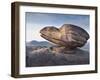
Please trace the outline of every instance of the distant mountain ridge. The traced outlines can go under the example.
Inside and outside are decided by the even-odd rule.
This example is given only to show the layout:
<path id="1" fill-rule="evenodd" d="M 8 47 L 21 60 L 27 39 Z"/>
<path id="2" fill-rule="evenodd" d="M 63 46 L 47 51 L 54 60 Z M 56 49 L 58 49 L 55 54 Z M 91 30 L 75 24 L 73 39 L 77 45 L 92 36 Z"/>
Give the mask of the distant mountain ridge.
<path id="1" fill-rule="evenodd" d="M 26 46 L 42 46 L 49 47 L 53 46 L 53 43 L 52 43 L 45 41 L 39 41 L 33 40 L 31 41 L 26 43 Z M 88 41 L 84 46 L 79 49 L 82 49 L 88 51 L 89 51 L 89 47 L 90 43 Z"/>
<path id="2" fill-rule="evenodd" d="M 46 41 L 38 41 L 32 40 L 34 41 L 27 42 L 26 45 L 29 46 L 44 46 L 49 47 L 53 45 L 53 44 L 50 43 Z"/>

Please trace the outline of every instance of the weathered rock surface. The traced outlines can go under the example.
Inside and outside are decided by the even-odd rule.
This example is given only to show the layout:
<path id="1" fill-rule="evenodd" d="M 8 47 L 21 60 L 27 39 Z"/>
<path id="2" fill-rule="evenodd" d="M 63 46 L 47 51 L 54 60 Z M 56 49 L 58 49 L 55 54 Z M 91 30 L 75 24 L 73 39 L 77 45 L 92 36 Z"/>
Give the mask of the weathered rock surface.
<path id="1" fill-rule="evenodd" d="M 86 51 L 76 48 L 77 49 L 67 50 L 69 49 L 66 50 L 65 48 L 61 47 L 53 47 L 49 48 L 43 48 L 39 49 L 41 48 L 28 52 L 30 51 L 27 52 L 26 65 L 27 67 L 42 66 L 49 66 L 64 65 L 74 65 L 85 64 L 89 64 L 89 53 Z"/>
<path id="2" fill-rule="evenodd" d="M 53 26 L 48 26 L 44 28 L 40 31 L 41 35 L 44 39 L 46 39 L 51 42 L 56 44 L 57 45 L 49 46 L 45 46 L 41 45 L 35 46 L 37 42 L 35 40 L 35 45 L 33 46 L 27 45 L 26 50 L 26 67 L 43 66 L 48 66 L 65 65 L 76 65 L 85 64 L 89 64 L 89 52 L 78 48 L 79 47 L 80 47 L 84 46 L 87 41 L 89 38 L 89 34 L 83 29 L 77 26 L 69 24 L 65 24 L 63 25 L 59 28 L 57 28 Z M 34 43 L 33 41 L 32 43 Z"/>
<path id="3" fill-rule="evenodd" d="M 89 34 L 83 29 L 77 26 L 70 24 L 66 24 L 62 25 L 59 29 L 53 26 L 48 26 L 44 28 L 40 31 L 42 37 L 48 40 L 49 41 L 61 46 L 63 46 L 67 48 L 71 48 L 72 49 L 73 48 L 80 47 L 84 46 L 87 41 L 89 38 Z"/>

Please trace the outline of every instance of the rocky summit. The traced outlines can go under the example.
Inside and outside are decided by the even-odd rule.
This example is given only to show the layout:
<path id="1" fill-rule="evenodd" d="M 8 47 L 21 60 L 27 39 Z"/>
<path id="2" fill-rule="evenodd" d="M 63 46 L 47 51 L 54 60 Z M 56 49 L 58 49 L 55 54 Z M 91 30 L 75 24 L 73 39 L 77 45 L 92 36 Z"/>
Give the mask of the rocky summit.
<path id="1" fill-rule="evenodd" d="M 26 65 L 27 67 L 42 66 L 48 66 L 63 65 L 78 65 L 81 64 L 79 65 L 84 64 L 89 64 L 89 52 L 87 51 L 82 50 L 77 48 L 76 49 L 68 50 L 69 49 L 65 50 L 67 49 L 63 47 L 52 47 L 48 48 L 43 48 L 39 49 L 41 48 L 28 52 L 30 51 L 27 52 L 26 61 Z"/>
<path id="2" fill-rule="evenodd" d="M 89 34 L 83 29 L 82 28 L 75 25 L 69 24 L 65 24 L 63 25 L 59 28 L 57 28 L 53 26 L 48 26 L 44 27 L 41 31 L 40 29 L 41 37 L 42 37 L 47 40 L 56 44 L 60 46 L 64 46 L 64 47 L 72 49 L 75 48 L 84 46 L 87 41 L 89 38 Z"/>
<path id="3" fill-rule="evenodd" d="M 87 41 L 89 38 L 89 34 L 83 29 L 82 28 L 75 25 L 69 24 L 65 24 L 63 25 L 59 28 L 57 28 L 53 26 L 48 26 L 44 27 L 41 31 L 40 29 L 41 36 L 45 39 L 49 41 L 50 42 L 43 42 L 31 41 L 28 45 L 27 43 L 26 52 L 26 67 L 43 66 L 47 66 L 64 65 L 74 65 L 85 64 L 89 64 L 89 49 L 87 50 L 83 49 L 82 45 L 83 47 L 87 42 Z M 89 44 L 87 47 L 89 48 Z"/>

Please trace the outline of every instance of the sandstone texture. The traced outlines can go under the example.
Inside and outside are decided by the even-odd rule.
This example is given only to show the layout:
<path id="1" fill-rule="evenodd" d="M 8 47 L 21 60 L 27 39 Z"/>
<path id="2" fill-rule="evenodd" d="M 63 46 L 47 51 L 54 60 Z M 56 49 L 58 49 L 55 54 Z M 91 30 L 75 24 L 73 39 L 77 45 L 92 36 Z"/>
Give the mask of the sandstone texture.
<path id="1" fill-rule="evenodd" d="M 89 39 L 89 34 L 83 29 L 82 28 L 75 25 L 69 24 L 64 24 L 59 28 L 57 28 L 53 26 L 47 26 L 40 30 L 41 36 L 42 37 L 50 42 L 52 42 L 48 44 L 47 42 L 41 42 L 33 41 L 28 44 L 27 43 L 26 50 L 26 67 L 43 66 L 48 66 L 65 65 L 74 65 L 89 64 L 89 44 L 87 47 L 88 50 L 82 49 L 82 47 L 86 44 L 88 39 Z M 52 43 L 52 45 L 50 44 Z"/>
<path id="2" fill-rule="evenodd" d="M 40 32 L 42 37 L 47 40 L 61 46 L 63 46 L 67 48 L 73 48 L 80 47 L 84 46 L 87 41 L 89 38 L 89 34 L 83 29 L 75 25 L 69 24 L 65 24 L 63 25 L 59 28 L 57 28 L 53 26 L 48 26 L 43 28 Z"/>

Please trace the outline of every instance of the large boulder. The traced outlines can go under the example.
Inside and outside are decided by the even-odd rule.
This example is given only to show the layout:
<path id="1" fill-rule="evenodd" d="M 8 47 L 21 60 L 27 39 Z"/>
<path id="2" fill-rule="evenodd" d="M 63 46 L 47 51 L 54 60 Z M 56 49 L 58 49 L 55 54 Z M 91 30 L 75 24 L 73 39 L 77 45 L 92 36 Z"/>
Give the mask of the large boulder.
<path id="1" fill-rule="evenodd" d="M 49 26 L 45 27 L 41 30 L 40 29 L 41 36 L 49 41 L 54 43 L 60 46 L 63 46 L 67 48 L 72 49 L 77 47 L 81 47 L 85 45 L 85 44 L 89 38 L 89 34 L 83 29 L 82 28 L 75 25 L 69 24 L 65 24 L 63 25 L 59 28 L 57 28 L 53 26 Z"/>

